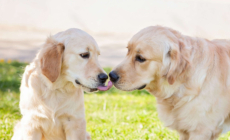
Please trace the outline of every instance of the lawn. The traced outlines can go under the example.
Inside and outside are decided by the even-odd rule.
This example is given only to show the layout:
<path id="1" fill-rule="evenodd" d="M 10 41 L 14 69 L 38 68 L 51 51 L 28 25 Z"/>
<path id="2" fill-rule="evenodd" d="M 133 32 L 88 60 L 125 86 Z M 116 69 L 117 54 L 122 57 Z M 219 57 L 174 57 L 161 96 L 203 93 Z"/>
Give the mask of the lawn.
<path id="1" fill-rule="evenodd" d="M 164 127 L 161 121 L 157 118 L 156 103 L 155 98 L 151 95 L 149 95 L 146 91 L 142 91 L 124 92 L 113 88 L 106 92 L 90 93 L 85 93 L 85 106 L 86 110 L 87 130 L 91 135 L 93 140 L 177 140 L 178 136 L 176 132 L 168 129 Z M 8 140 L 12 137 L 14 124 L 21 118 L 20 112 L 18 107 L 19 101 L 19 95 L 20 77 L 26 64 L 17 62 L 5 62 L 1 61 L 0 64 L 0 140 Z M 221 136 L 220 140 L 230 140 L 230 133 Z M 106 72 L 110 70 L 109 68 L 105 68 Z"/>

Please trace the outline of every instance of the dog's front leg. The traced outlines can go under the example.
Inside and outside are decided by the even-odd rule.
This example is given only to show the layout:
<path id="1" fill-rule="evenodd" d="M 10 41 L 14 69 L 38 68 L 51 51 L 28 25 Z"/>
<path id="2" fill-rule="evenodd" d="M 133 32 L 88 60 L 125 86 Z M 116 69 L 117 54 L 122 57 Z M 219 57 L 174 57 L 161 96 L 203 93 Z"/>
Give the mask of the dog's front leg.
<path id="1" fill-rule="evenodd" d="M 66 140 L 91 140 L 91 138 L 88 132 L 79 130 L 75 130 L 75 131 L 70 133 L 66 133 Z"/>
<path id="2" fill-rule="evenodd" d="M 179 133 L 179 140 L 189 140 L 189 134 L 186 132 L 181 131 L 177 132 Z"/>
<path id="3" fill-rule="evenodd" d="M 23 134 L 23 140 L 41 140 L 42 138 L 42 132 L 39 130 L 28 130 L 30 131 L 25 131 Z"/>
<path id="4" fill-rule="evenodd" d="M 41 140 L 42 138 L 42 133 L 40 129 L 35 129 L 33 128 L 29 125 L 22 125 L 20 121 L 15 127 L 14 130 L 14 134 L 11 140 Z"/>
<path id="5" fill-rule="evenodd" d="M 204 128 L 203 130 L 190 132 L 189 135 L 189 140 L 212 140 L 212 132 Z"/>
<path id="6" fill-rule="evenodd" d="M 85 119 L 79 119 L 67 118 L 67 121 L 65 121 L 64 126 L 65 131 L 66 135 L 66 140 L 89 140 L 91 139 L 89 134 L 87 133 L 86 128 L 86 123 Z"/>

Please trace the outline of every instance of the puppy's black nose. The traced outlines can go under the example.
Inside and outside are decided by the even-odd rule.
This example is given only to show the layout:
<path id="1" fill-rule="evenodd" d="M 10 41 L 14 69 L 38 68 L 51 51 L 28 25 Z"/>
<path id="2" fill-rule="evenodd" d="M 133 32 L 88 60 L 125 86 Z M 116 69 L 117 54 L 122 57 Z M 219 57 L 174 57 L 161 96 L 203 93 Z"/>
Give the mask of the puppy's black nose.
<path id="1" fill-rule="evenodd" d="M 102 73 L 98 75 L 98 78 L 101 83 L 105 83 L 108 78 L 108 76 L 106 74 Z"/>
<path id="2" fill-rule="evenodd" d="M 110 80 L 113 82 L 114 82 L 118 81 L 119 77 L 116 73 L 116 72 L 113 71 L 109 73 Z"/>

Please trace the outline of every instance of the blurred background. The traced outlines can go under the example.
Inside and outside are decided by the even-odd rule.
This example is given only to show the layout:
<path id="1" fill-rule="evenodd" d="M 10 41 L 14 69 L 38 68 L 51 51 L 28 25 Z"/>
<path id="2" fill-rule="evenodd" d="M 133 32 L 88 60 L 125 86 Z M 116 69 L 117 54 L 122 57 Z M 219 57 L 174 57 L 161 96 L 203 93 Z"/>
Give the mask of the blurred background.
<path id="1" fill-rule="evenodd" d="M 112 67 L 119 63 L 126 54 L 126 46 L 130 38 L 137 32 L 143 28 L 154 25 L 160 25 L 170 27 L 190 36 L 204 37 L 210 39 L 223 38 L 230 39 L 230 0 L 144 0 L 140 1 L 132 0 L 84 0 L 86 1 L 78 0 L 0 0 L 0 59 L 14 59 L 29 62 L 33 59 L 37 51 L 48 35 L 71 28 L 79 28 L 87 32 L 95 38 L 101 50 L 100 61 L 103 67 L 108 66 Z"/>
<path id="2" fill-rule="evenodd" d="M 230 39 L 230 0 L 129 0 L 0 0 L 0 140 L 10 140 L 13 134 L 13 128 L 18 121 L 22 117 L 19 108 L 19 101 L 20 93 L 19 89 L 21 82 L 21 76 L 26 65 L 31 62 L 40 47 L 48 36 L 70 28 L 78 28 L 84 30 L 94 37 L 100 47 L 101 53 L 99 60 L 101 64 L 107 73 L 115 66 L 122 61 L 127 52 L 126 47 L 131 37 L 140 30 L 148 26 L 157 25 L 170 27 L 186 35 L 199 37 L 203 37 L 209 39 Z M 145 90 L 138 90 L 129 92 L 121 91 L 113 87 L 109 91 L 90 94 L 84 94 L 87 126 L 87 130 L 91 135 L 93 140 L 178 140 L 178 134 L 174 131 L 170 130 L 163 125 L 158 116 L 155 97 L 151 95 Z M 230 132 L 222 136 L 217 140 L 230 140 Z"/>

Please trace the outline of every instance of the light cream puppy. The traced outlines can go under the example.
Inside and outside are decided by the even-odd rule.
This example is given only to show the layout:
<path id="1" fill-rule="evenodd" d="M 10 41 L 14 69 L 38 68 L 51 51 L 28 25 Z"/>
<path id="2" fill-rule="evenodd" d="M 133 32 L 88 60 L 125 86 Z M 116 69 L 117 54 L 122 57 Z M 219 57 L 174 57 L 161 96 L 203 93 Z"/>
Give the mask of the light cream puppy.
<path id="1" fill-rule="evenodd" d="M 224 40 L 216 40 L 210 41 L 205 39 L 186 36 L 172 29 L 158 26 L 152 26 L 142 30 L 132 37 L 128 45 L 128 53 L 124 61 L 113 70 L 110 74 L 110 78 L 118 89 L 129 91 L 137 89 L 146 89 L 156 97 L 159 116 L 167 127 L 177 130 L 179 133 L 181 140 L 213 140 L 218 138 L 219 134 L 226 132 L 230 130 L 230 41 Z"/>
<path id="2" fill-rule="evenodd" d="M 86 131 L 86 127 L 84 103 L 84 95 L 83 90 L 90 92 L 98 90 L 106 90 L 110 88 L 103 86 L 108 77 L 101 67 L 98 62 L 98 56 L 100 53 L 98 46 L 94 39 L 87 33 L 81 30 L 73 28 L 57 34 L 48 38 L 46 42 L 41 49 L 32 63 L 27 66 L 23 75 L 20 89 L 21 93 L 20 98 L 20 107 L 22 118 L 20 122 L 15 127 L 13 140 L 87 140 L 91 139 L 89 135 Z"/>

